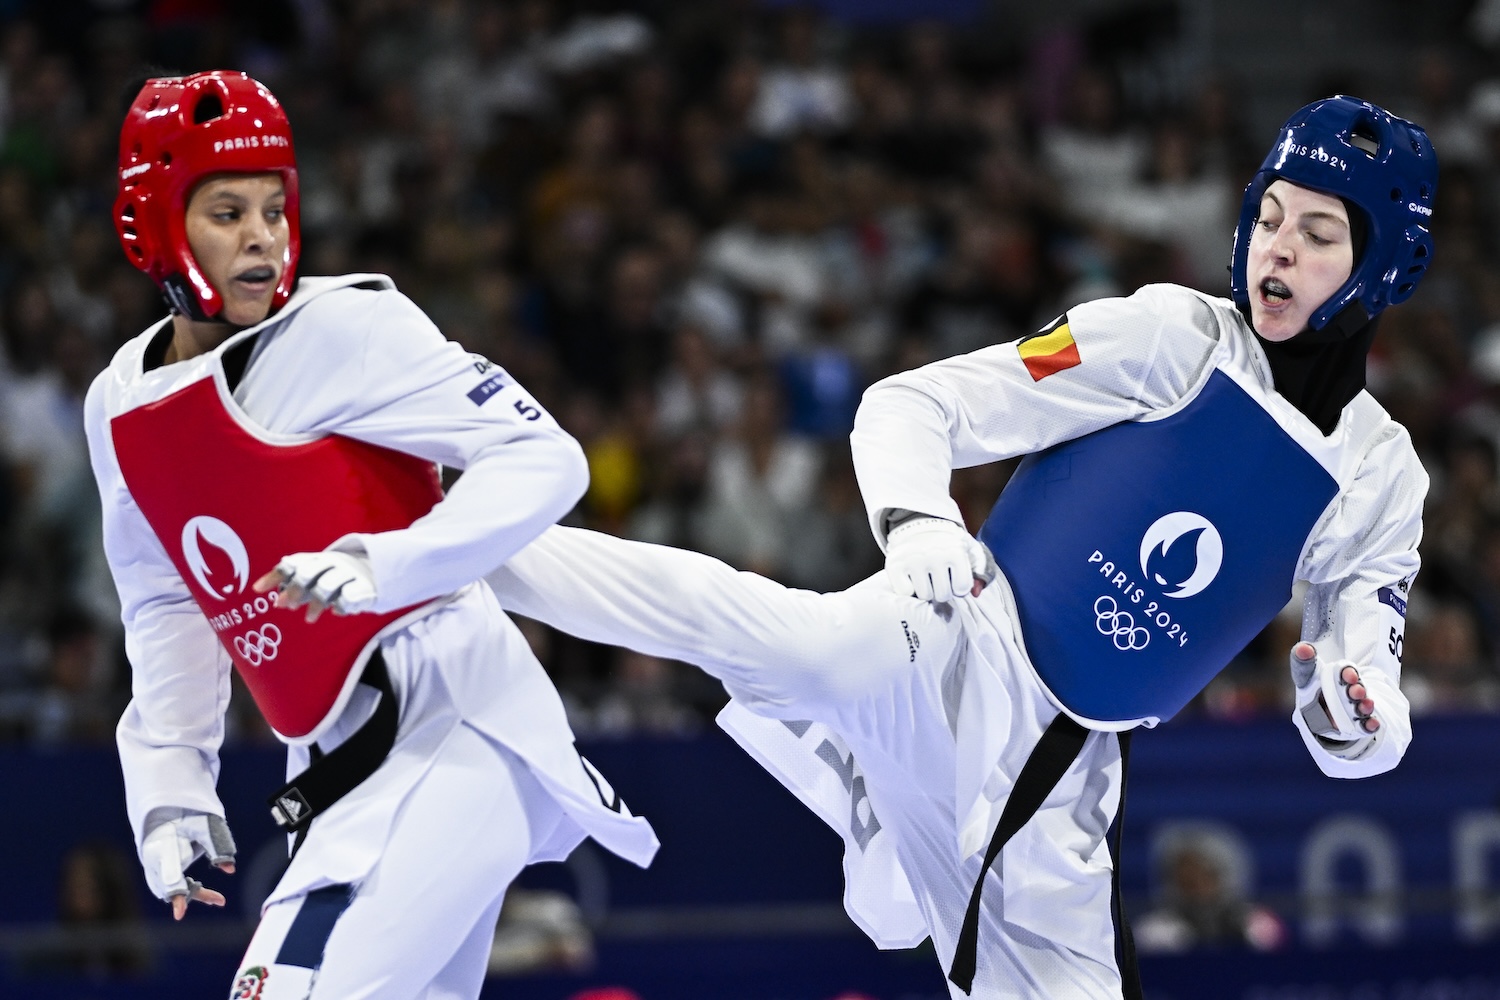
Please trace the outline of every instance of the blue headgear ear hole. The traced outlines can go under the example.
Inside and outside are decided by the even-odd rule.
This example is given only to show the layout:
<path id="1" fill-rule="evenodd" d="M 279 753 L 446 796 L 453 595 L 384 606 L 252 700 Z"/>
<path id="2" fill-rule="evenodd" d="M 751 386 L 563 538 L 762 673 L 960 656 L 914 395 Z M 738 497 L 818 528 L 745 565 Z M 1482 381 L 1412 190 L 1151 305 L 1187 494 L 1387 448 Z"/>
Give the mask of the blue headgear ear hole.
<path id="1" fill-rule="evenodd" d="M 1429 229 L 1439 168 L 1425 130 L 1372 104 L 1345 96 L 1337 96 L 1302 107 L 1283 124 L 1278 140 L 1247 187 L 1235 233 L 1231 266 L 1231 297 L 1243 308 L 1249 308 L 1248 249 L 1264 191 L 1276 178 L 1341 198 L 1361 211 L 1368 226 L 1365 251 L 1356 260 L 1349 280 L 1311 315 L 1308 327 L 1319 331 L 1357 303 L 1368 321 L 1388 306 L 1409 299 L 1427 270 L 1434 249 Z M 1340 322 L 1339 329 L 1352 332 L 1350 323 Z"/>
<path id="2" fill-rule="evenodd" d="M 1392 286 L 1388 301 L 1393 305 L 1404 301 L 1409 298 L 1426 272 L 1431 258 L 1432 244 L 1430 234 L 1416 227 L 1410 227 L 1403 235 L 1403 245 L 1394 262 Z"/>

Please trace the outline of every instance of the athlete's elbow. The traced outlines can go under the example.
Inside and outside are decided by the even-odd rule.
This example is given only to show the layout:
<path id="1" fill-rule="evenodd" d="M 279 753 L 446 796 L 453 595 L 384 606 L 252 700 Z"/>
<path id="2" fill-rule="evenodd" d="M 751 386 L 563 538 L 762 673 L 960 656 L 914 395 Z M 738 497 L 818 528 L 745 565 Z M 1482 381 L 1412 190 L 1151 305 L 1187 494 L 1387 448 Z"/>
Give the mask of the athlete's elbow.
<path id="1" fill-rule="evenodd" d="M 539 478 L 541 488 L 537 494 L 536 521 L 540 530 L 566 516 L 586 494 L 590 480 L 589 464 L 581 447 L 571 436 L 564 435 L 559 439 L 549 440 L 545 456 L 540 458 Z"/>
<path id="2" fill-rule="evenodd" d="M 544 517 L 556 520 L 572 509 L 584 495 L 589 485 L 589 465 L 581 445 L 569 434 L 559 431 L 511 441 L 493 451 L 497 473 L 504 468 L 503 483 L 509 488 L 525 483 L 525 494 Z"/>
<path id="3" fill-rule="evenodd" d="M 564 441 L 559 444 L 558 495 L 568 504 L 562 513 L 572 509 L 584 496 L 590 483 L 590 471 L 587 458 L 579 442 L 568 434 Z"/>

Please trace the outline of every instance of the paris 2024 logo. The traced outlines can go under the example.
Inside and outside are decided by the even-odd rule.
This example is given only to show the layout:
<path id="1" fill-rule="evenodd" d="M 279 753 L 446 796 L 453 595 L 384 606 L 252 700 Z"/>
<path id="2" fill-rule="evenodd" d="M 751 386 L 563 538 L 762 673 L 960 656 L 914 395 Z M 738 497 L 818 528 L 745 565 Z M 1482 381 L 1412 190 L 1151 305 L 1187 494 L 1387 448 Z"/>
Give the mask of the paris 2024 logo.
<path id="1" fill-rule="evenodd" d="M 241 599 L 249 580 L 249 554 L 243 541 L 229 524 L 213 516 L 199 515 L 188 520 L 180 534 L 184 561 L 191 576 L 203 593 L 224 606 L 222 611 L 210 613 L 211 604 L 203 604 L 211 625 L 217 633 L 234 629 L 263 616 L 275 606 L 274 594 Z M 277 625 L 266 622 L 255 625 L 230 639 L 225 637 L 243 663 L 256 668 L 278 656 L 283 634 Z"/>
<path id="2" fill-rule="evenodd" d="M 1167 600 L 1150 600 L 1148 588 L 1164 599 L 1183 600 L 1203 592 L 1216 578 L 1223 564 L 1223 542 L 1220 533 L 1208 519 L 1191 511 L 1174 511 L 1159 518 L 1145 530 L 1140 546 L 1138 563 L 1144 580 L 1135 579 L 1134 568 L 1108 559 L 1097 549 L 1087 559 L 1118 593 L 1100 595 L 1093 604 L 1097 630 L 1123 652 L 1146 649 L 1155 633 L 1184 647 L 1189 643 L 1186 630 L 1174 617 Z"/>

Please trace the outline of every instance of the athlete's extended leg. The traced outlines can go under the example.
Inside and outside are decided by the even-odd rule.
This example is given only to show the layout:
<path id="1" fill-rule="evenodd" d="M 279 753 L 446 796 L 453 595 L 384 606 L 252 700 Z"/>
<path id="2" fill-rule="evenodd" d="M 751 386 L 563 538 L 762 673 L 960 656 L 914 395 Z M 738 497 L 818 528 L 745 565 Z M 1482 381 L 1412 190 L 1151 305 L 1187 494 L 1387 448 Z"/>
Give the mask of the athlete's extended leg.
<path id="1" fill-rule="evenodd" d="M 793 589 L 699 553 L 628 540 L 581 529 L 553 527 L 488 577 L 503 607 L 579 637 L 695 664 L 722 680 L 733 696 L 758 713 L 783 718 L 825 718 L 901 681 L 917 660 L 945 662 L 959 641 L 958 623 L 945 610 L 911 597 L 899 597 L 875 580 L 833 595 Z"/>

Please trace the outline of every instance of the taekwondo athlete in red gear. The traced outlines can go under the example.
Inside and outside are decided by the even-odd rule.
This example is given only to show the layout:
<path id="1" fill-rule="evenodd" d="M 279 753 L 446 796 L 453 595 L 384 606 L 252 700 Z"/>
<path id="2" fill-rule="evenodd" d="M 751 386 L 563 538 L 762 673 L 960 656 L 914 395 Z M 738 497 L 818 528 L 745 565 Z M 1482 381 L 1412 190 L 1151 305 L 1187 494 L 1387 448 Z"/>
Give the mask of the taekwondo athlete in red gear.
<path id="1" fill-rule="evenodd" d="M 930 936 L 956 998 L 1139 997 L 1128 947 L 1117 955 L 1111 851 L 1105 837 L 1121 803 L 1126 733 L 1173 716 L 1287 603 L 1296 580 L 1308 583 L 1302 639 L 1290 653 L 1296 728 L 1319 767 L 1331 777 L 1367 777 L 1396 767 L 1412 737 L 1408 704 L 1398 687 L 1405 598 L 1417 568 L 1426 477 L 1406 433 L 1364 389 L 1364 364 L 1379 313 L 1410 296 L 1429 264 L 1437 162 L 1424 130 L 1363 101 L 1337 96 L 1294 113 L 1246 191 L 1233 249 L 1231 299 L 1164 284 L 1075 307 L 1036 334 L 886 378 L 865 393 L 850 443 L 872 530 L 887 554 L 886 572 L 835 595 L 793 590 L 694 553 L 553 527 L 489 577 L 503 606 L 569 632 L 697 664 L 723 680 L 732 697 L 719 723 L 845 838 L 846 910 L 880 947 L 911 947 Z M 948 492 L 951 470 L 1024 455 L 976 540 Z"/>
<path id="2" fill-rule="evenodd" d="M 263 998 L 477 996 L 504 890 L 526 863 L 564 858 L 586 835 L 636 864 L 649 864 L 658 842 L 576 749 L 556 691 L 481 577 L 572 507 L 587 483 L 581 449 L 505 371 L 450 342 L 381 274 L 297 279 L 299 188 L 290 125 L 272 93 L 244 73 L 212 72 L 147 81 L 129 110 L 121 135 L 116 225 L 127 257 L 161 286 L 173 313 L 124 346 L 90 389 L 85 409 L 91 456 L 104 504 L 104 544 L 121 598 L 134 695 L 117 729 L 129 813 L 148 883 L 181 920 L 190 898 L 223 906 L 225 897 L 185 874 L 200 856 L 232 872 L 234 846 L 215 787 L 232 668 L 289 750 L 288 783 L 267 805 L 292 838 L 293 860 L 266 902 L 236 982 L 252 981 Z M 438 486 L 438 465 L 464 470 L 446 496 Z"/>

